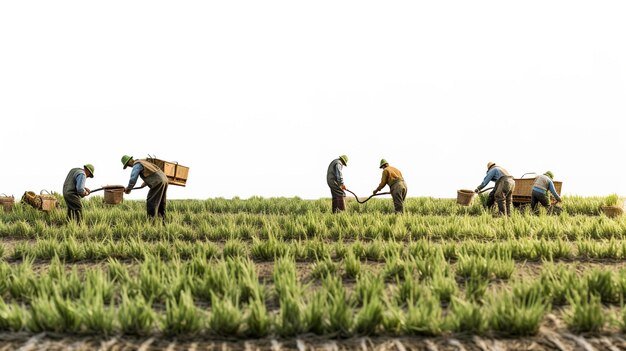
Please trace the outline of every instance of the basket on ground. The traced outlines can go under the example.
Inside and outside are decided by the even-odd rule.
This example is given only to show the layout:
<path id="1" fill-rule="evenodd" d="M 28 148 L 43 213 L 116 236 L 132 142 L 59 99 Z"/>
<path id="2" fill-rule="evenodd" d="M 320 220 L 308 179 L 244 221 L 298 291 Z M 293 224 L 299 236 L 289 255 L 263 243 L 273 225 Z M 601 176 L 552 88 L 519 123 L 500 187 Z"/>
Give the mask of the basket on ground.
<path id="1" fill-rule="evenodd" d="M 601 209 L 604 214 L 608 217 L 613 218 L 618 217 L 622 215 L 624 211 L 622 207 L 620 206 L 601 206 Z"/>
<path id="2" fill-rule="evenodd" d="M 462 189 L 457 191 L 457 203 L 464 206 L 469 206 L 471 203 L 474 197 L 475 193 L 474 191 L 465 189 Z"/>
<path id="3" fill-rule="evenodd" d="M 52 194 L 46 190 L 42 190 L 39 195 L 38 195 L 31 191 L 26 191 L 22 197 L 21 201 L 28 204 L 33 207 L 39 210 L 45 211 L 49 211 L 58 207 L 58 201 L 56 197 Z"/>
<path id="4" fill-rule="evenodd" d="M 14 196 L 7 196 L 6 194 L 2 194 L 2 196 L 0 196 L 0 205 L 3 209 L 4 211 L 9 212 L 11 211 L 14 205 L 15 201 Z"/>

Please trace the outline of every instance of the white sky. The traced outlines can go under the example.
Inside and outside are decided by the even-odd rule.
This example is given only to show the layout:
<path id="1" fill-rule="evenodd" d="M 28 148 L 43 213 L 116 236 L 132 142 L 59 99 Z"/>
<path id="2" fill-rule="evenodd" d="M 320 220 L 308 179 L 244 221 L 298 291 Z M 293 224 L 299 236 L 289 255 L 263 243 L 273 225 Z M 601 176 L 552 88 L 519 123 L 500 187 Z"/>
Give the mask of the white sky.
<path id="1" fill-rule="evenodd" d="M 120 168 L 123 153 L 142 158 L 150 154 L 191 167 L 187 187 L 169 187 L 168 198 L 195 198 L 269 196 L 330 197 L 325 178 L 328 163 L 341 154 L 349 155 L 349 166 L 343 169 L 347 187 L 367 197 L 380 181 L 379 161 L 382 156 L 403 172 L 411 196 L 455 197 L 457 188 L 475 188 L 484 177 L 487 162 L 493 160 L 515 175 L 552 170 L 563 183 L 563 193 L 582 195 L 626 194 L 624 148 L 626 100 L 626 2 L 622 1 L 325 1 L 4 1 L 0 3 L 0 145 L 3 166 L 0 172 L 0 192 L 21 196 L 25 190 L 60 190 L 68 169 L 93 162 L 97 176 L 86 183 L 91 189 L 108 184 L 126 184 L 131 171 Z M 145 189 L 125 198 L 145 198 Z"/>

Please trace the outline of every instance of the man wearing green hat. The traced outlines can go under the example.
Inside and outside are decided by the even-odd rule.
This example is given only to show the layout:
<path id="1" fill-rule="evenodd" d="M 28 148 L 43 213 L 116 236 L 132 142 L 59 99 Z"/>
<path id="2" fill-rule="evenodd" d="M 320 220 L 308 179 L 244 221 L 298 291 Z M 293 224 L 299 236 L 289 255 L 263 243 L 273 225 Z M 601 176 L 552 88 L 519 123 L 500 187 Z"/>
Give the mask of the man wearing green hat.
<path id="1" fill-rule="evenodd" d="M 398 213 L 403 213 L 403 204 L 406 198 L 407 188 L 401 172 L 397 168 L 390 166 L 385 159 L 381 159 L 379 168 L 383 169 L 381 182 L 377 188 L 373 192 L 374 196 L 387 185 L 389 185 L 390 190 L 394 204 L 395 212 Z"/>
<path id="2" fill-rule="evenodd" d="M 345 210 L 345 204 L 344 200 L 345 194 L 344 189 L 346 189 L 343 179 L 342 170 L 343 166 L 347 166 L 348 158 L 345 154 L 336 159 L 331 162 L 328 167 L 327 174 L 327 183 L 330 189 L 332 198 L 332 212 L 335 213 Z"/>
<path id="3" fill-rule="evenodd" d="M 138 179 L 139 176 L 150 189 L 147 196 L 146 204 L 148 217 L 154 218 L 158 215 L 164 222 L 166 211 L 166 195 L 168 184 L 168 179 L 164 172 L 153 163 L 143 159 L 134 160 L 132 156 L 124 155 L 121 160 L 124 168 L 132 167 L 130 179 L 125 191 L 126 194 L 130 194 Z"/>
<path id="4" fill-rule="evenodd" d="M 537 176 L 535 179 L 532 190 L 531 203 L 531 207 L 533 212 L 537 213 L 537 204 L 539 203 L 547 208 L 550 206 L 547 194 L 548 190 L 552 194 L 557 203 L 561 202 L 562 200 L 556 191 L 553 181 L 554 174 L 550 171 L 548 171 L 541 175 Z"/>
<path id="5" fill-rule="evenodd" d="M 86 178 L 93 178 L 95 169 L 93 165 L 89 164 L 85 164 L 82 168 L 74 168 L 70 170 L 63 184 L 63 197 L 68 208 L 67 215 L 68 220 L 74 220 L 79 223 L 82 222 L 82 204 L 80 198 L 89 195 L 90 191 L 85 185 Z"/>

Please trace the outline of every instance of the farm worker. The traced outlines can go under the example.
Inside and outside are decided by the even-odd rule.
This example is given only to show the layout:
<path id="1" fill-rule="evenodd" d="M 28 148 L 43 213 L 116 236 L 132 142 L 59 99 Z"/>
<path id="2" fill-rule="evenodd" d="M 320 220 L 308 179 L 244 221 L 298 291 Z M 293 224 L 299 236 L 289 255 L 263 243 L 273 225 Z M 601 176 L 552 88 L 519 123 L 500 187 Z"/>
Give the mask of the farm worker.
<path id="1" fill-rule="evenodd" d="M 557 203 L 562 201 L 562 200 L 556 191 L 553 181 L 554 174 L 550 171 L 548 171 L 541 175 L 537 176 L 535 179 L 532 190 L 531 205 L 532 210 L 535 211 L 538 203 L 542 204 L 545 207 L 549 207 L 549 203 L 547 194 L 548 190 L 553 196 Z"/>
<path id="2" fill-rule="evenodd" d="M 86 164 L 81 168 L 72 168 L 67 175 L 63 185 L 63 196 L 68 208 L 67 215 L 68 220 L 74 220 L 79 223 L 82 222 L 82 204 L 80 198 L 90 194 L 90 189 L 86 188 L 85 185 L 86 178 L 93 178 L 95 167 L 91 164 Z"/>
<path id="3" fill-rule="evenodd" d="M 332 197 L 332 212 L 335 213 L 345 210 L 345 204 L 344 200 L 346 187 L 343 180 L 342 170 L 344 166 L 347 166 L 348 158 L 346 155 L 342 155 L 329 164 L 327 172 L 327 183 L 330 189 Z"/>
<path id="4" fill-rule="evenodd" d="M 132 156 L 124 155 L 121 160 L 125 170 L 128 166 L 132 167 L 131 175 L 128 185 L 125 189 L 125 194 L 130 194 L 138 179 L 139 176 L 150 189 L 147 196 L 146 204 L 148 217 L 154 218 L 158 215 L 164 222 L 166 211 L 166 195 L 168 184 L 168 179 L 164 172 L 153 163 L 143 159 L 134 160 Z"/>
<path id="5" fill-rule="evenodd" d="M 403 213 L 403 203 L 405 200 L 407 192 L 407 188 L 401 172 L 397 168 L 390 166 L 385 159 L 381 159 L 379 168 L 383 169 L 381 182 L 373 192 L 374 195 L 378 193 L 385 185 L 389 185 L 390 191 L 393 199 L 395 211 L 397 213 Z"/>
<path id="6" fill-rule="evenodd" d="M 515 187 L 515 182 L 512 176 L 503 168 L 497 165 L 493 162 L 487 162 L 488 171 L 483 181 L 475 190 L 476 194 L 482 189 L 491 181 L 495 182 L 494 190 L 490 192 L 486 205 L 487 208 L 491 208 L 496 201 L 500 215 L 510 216 L 511 214 L 512 194 Z"/>

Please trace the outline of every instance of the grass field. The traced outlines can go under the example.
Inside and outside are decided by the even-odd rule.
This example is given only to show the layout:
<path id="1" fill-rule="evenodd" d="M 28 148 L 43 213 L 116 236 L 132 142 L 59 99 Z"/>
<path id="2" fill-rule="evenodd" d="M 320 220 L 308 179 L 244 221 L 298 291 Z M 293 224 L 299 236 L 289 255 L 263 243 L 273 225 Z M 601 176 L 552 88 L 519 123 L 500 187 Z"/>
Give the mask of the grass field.
<path id="1" fill-rule="evenodd" d="M 66 223 L 64 209 L 43 213 L 17 203 L 12 212 L 0 213 L 0 337 L 9 349 L 46 342 L 50 349 L 82 341 L 85 345 L 136 348 L 167 347 L 178 342 L 204 347 L 244 348 L 254 344 L 277 348 L 326 348 L 331 341 L 346 348 L 490 349 L 494 348 L 573 349 L 616 349 L 625 348 L 626 310 L 623 306 L 626 295 L 626 219 L 610 219 L 598 212 L 602 198 L 565 197 L 561 216 L 532 215 L 525 209 L 517 210 L 511 218 L 495 218 L 477 203 L 465 208 L 448 199 L 408 198 L 405 215 L 394 215 L 391 200 L 376 199 L 362 205 L 349 200 L 346 213 L 330 214 L 330 201 L 275 198 L 179 200 L 169 201 L 166 224 L 146 220 L 144 201 L 128 201 L 113 207 L 103 204 L 100 196 L 85 201 L 84 224 Z"/>

